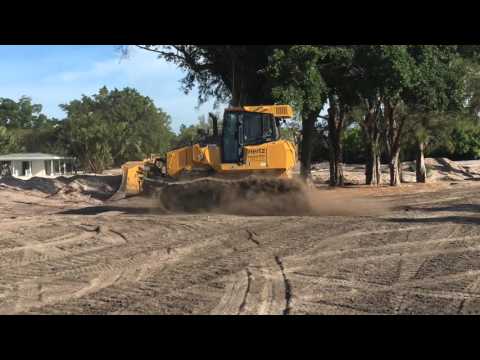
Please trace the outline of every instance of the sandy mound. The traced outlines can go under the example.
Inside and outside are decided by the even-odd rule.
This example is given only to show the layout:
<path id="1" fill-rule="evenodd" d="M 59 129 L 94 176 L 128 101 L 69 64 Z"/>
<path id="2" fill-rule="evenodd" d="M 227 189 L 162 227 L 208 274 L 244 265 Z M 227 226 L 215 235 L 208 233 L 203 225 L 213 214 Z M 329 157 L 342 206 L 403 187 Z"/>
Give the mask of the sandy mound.
<path id="1" fill-rule="evenodd" d="M 426 158 L 425 162 L 427 169 L 427 176 L 430 182 L 441 181 L 460 181 L 465 180 L 480 179 L 480 165 L 473 164 L 466 166 L 446 158 Z M 344 164 L 344 171 L 345 183 L 348 185 L 360 185 L 365 184 L 365 166 L 361 164 Z M 312 165 L 312 175 L 316 183 L 327 184 L 329 180 L 329 166 L 327 162 Z M 416 183 L 415 162 L 410 161 L 402 163 L 402 181 L 406 183 Z M 389 183 L 389 166 L 384 163 L 381 167 L 383 184 Z"/>
<path id="2" fill-rule="evenodd" d="M 10 188 L 13 188 L 17 190 L 38 191 L 43 193 L 52 194 L 65 185 L 65 181 L 61 178 L 51 179 L 44 178 L 34 177 L 28 180 L 24 180 L 12 177 L 5 177 L 0 179 L 0 184 Z"/>
<path id="3" fill-rule="evenodd" d="M 60 198 L 66 200 L 74 201 L 105 200 L 116 192 L 121 182 L 121 176 L 85 175 L 79 175 L 71 177 L 46 178 L 34 177 L 28 180 L 23 180 L 11 177 L 0 178 L 0 186 L 14 190 L 18 190 L 38 192 L 45 194 L 49 198 Z"/>
<path id="4" fill-rule="evenodd" d="M 446 158 L 425 158 L 425 164 L 427 168 L 428 177 L 433 180 L 467 180 L 475 178 L 480 176 L 480 174 L 471 170 L 470 168 L 461 165 L 457 163 Z"/>

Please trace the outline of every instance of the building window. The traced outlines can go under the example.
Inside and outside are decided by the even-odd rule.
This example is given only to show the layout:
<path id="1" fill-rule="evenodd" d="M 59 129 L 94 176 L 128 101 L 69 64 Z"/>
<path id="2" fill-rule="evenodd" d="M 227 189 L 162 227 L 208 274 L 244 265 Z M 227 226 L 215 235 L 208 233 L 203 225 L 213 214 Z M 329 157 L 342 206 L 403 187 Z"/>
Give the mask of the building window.
<path id="1" fill-rule="evenodd" d="M 31 162 L 29 161 L 22 161 L 21 174 L 21 176 L 31 176 Z"/>

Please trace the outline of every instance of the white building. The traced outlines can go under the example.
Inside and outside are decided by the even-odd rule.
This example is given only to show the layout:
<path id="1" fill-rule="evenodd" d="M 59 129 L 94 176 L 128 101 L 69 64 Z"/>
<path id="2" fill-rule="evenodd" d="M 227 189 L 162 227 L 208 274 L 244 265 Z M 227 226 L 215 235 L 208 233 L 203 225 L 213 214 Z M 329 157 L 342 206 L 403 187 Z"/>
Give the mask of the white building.
<path id="1" fill-rule="evenodd" d="M 73 160 L 74 159 L 50 154 L 38 153 L 20 153 L 16 154 L 12 154 L 0 155 L 0 171 L 4 172 L 8 169 L 11 175 L 19 178 L 26 179 L 37 176 L 38 177 L 52 177 L 71 174 L 73 169 Z"/>

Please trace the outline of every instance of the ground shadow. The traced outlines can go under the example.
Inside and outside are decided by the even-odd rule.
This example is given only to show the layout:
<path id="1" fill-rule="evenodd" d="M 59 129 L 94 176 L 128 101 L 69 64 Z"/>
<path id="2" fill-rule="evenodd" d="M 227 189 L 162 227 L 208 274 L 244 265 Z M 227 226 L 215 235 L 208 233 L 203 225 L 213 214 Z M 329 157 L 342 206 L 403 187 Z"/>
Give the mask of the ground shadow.
<path id="1" fill-rule="evenodd" d="M 452 223 L 463 224 L 467 224 L 471 225 L 473 224 L 477 225 L 480 224 L 480 217 L 453 216 L 443 216 L 445 217 L 423 218 L 405 218 L 387 219 L 386 221 L 394 223 L 401 223 L 422 224 L 445 223 L 451 222 Z"/>
<path id="2" fill-rule="evenodd" d="M 455 212 L 476 212 L 480 213 L 480 204 L 455 204 L 451 205 L 448 205 L 436 207 L 424 208 L 412 206 L 408 206 L 402 207 L 406 210 L 411 210 L 425 212 L 442 212 L 446 211 Z"/>
<path id="3" fill-rule="evenodd" d="M 111 206 L 91 206 L 83 208 L 67 210 L 57 214 L 64 215 L 96 215 L 107 212 L 122 212 L 128 214 L 142 215 L 143 214 L 166 214 L 165 210 L 160 208 L 144 207 L 133 207 Z"/>

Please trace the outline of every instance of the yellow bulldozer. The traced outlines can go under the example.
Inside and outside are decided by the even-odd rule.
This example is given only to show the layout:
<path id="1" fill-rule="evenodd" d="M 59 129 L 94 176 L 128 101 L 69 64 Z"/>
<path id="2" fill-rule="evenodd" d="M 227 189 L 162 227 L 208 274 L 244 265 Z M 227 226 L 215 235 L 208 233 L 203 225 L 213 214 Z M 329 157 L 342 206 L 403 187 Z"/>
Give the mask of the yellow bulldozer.
<path id="1" fill-rule="evenodd" d="M 268 106 L 245 106 L 237 108 L 227 108 L 224 113 L 221 133 L 218 137 L 217 125 L 214 121 L 214 136 L 196 144 L 168 151 L 165 157 L 154 155 L 142 161 L 128 162 L 122 166 L 123 177 L 120 192 L 125 195 L 129 195 L 162 191 L 164 196 L 168 196 L 168 203 L 210 202 L 218 199 L 220 193 L 231 193 L 235 189 L 248 189 L 251 176 L 274 179 L 290 179 L 297 160 L 295 144 L 280 137 L 281 121 L 293 117 L 293 109 L 288 105 L 270 105 Z M 205 193 L 208 187 L 209 194 L 203 197 L 199 195 Z M 273 187 L 283 186 L 282 180 Z M 193 201 L 194 196 L 197 201 Z"/>

